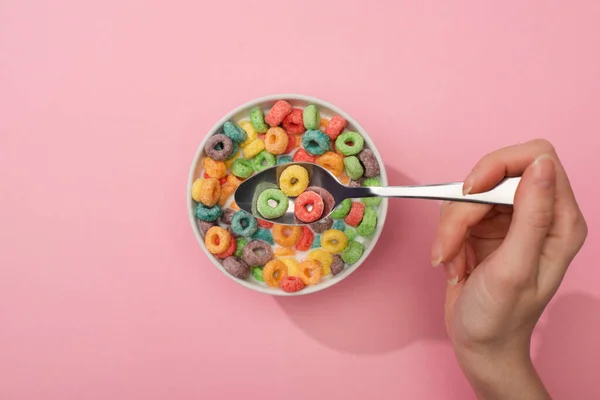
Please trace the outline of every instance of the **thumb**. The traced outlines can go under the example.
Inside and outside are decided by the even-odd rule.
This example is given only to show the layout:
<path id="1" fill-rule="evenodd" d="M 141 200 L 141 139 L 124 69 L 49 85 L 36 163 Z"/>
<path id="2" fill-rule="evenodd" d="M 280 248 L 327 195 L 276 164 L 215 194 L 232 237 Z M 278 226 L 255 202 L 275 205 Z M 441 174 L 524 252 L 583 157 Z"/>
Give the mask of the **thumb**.
<path id="1" fill-rule="evenodd" d="M 547 236 L 553 222 L 554 213 L 555 191 L 556 182 L 555 165 L 550 155 L 541 155 L 525 170 L 516 193 L 512 223 L 503 245 L 508 251 L 507 255 L 515 262 L 509 264 L 516 265 L 537 265 Z"/>

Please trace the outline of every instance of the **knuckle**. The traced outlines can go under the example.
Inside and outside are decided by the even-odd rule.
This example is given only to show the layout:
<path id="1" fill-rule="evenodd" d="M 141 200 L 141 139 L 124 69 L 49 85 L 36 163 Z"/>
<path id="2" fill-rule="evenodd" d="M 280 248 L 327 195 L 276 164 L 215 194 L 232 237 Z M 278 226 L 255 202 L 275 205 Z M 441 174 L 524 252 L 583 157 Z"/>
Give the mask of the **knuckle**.
<path id="1" fill-rule="evenodd" d="M 538 210 L 533 210 L 528 213 L 527 218 L 528 225 L 529 225 L 535 228 L 542 229 L 547 229 L 551 226 L 553 219 L 553 210 L 551 209 L 545 210 L 547 209 L 540 209 Z"/>

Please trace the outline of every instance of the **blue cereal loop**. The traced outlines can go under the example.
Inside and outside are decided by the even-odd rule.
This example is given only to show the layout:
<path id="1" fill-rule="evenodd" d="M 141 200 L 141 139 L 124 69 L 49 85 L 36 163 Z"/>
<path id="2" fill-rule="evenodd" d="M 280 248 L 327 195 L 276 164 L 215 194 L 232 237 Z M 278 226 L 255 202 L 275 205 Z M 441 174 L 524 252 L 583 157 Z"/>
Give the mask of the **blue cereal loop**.
<path id="1" fill-rule="evenodd" d="M 206 206 L 202 203 L 198 203 L 195 210 L 195 216 L 199 219 L 203 221 L 211 222 L 215 221 L 222 216 L 222 210 L 219 205 L 215 205 L 211 207 Z"/>
<path id="2" fill-rule="evenodd" d="M 321 235 L 316 235 L 312 244 L 311 249 L 318 248 L 322 247 L 321 246 Z"/>
<path id="3" fill-rule="evenodd" d="M 290 163 L 293 161 L 293 157 L 288 155 L 283 155 L 285 156 L 280 156 L 277 161 L 277 165 L 280 165 Z"/>
<path id="4" fill-rule="evenodd" d="M 243 236 L 247 237 L 253 235 L 258 228 L 258 223 L 255 217 L 242 210 L 238 210 L 233 216 L 231 222 L 231 228 L 234 233 L 239 236 Z"/>
<path id="5" fill-rule="evenodd" d="M 336 220 L 333 224 L 332 229 L 339 230 L 343 232 L 345 230 L 346 226 L 346 225 L 343 220 Z"/>
<path id="6" fill-rule="evenodd" d="M 261 228 L 257 228 L 259 229 L 253 234 L 251 238 L 261 240 L 268 243 L 271 245 L 275 244 L 270 230 Z"/>
<path id="7" fill-rule="evenodd" d="M 235 143 L 240 143 L 246 140 L 247 136 L 246 132 L 241 128 L 235 124 L 229 121 L 226 121 L 223 127 L 224 134 L 231 139 Z"/>
<path id="8" fill-rule="evenodd" d="M 330 150 L 331 145 L 330 138 L 326 134 L 319 130 L 309 130 L 302 136 L 302 144 L 306 151 L 311 154 L 316 155 L 321 155 Z"/>

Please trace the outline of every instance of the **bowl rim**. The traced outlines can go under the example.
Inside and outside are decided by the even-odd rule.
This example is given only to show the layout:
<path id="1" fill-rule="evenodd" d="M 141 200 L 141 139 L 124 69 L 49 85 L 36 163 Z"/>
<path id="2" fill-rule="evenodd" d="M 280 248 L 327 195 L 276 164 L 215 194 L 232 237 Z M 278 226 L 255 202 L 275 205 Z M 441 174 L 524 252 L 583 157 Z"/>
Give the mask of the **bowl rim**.
<path id="1" fill-rule="evenodd" d="M 196 222 L 193 200 L 191 196 L 191 191 L 195 172 L 203 152 L 206 141 L 228 121 L 234 116 L 242 111 L 256 106 L 262 103 L 280 100 L 301 101 L 322 106 L 345 118 L 364 138 L 369 147 L 373 152 L 380 166 L 380 178 L 383 185 L 387 185 L 387 174 L 385 166 L 378 150 L 371 138 L 357 121 L 345 112 L 329 102 L 320 98 L 299 94 L 272 94 L 266 96 L 255 98 L 240 105 L 226 114 L 208 130 L 200 143 L 192 161 L 189 173 L 186 194 L 186 201 L 188 212 L 188 218 L 197 241 L 200 246 L 211 262 L 225 275 L 242 286 L 253 291 L 273 296 L 280 296 L 285 297 L 306 295 L 322 291 L 344 280 L 353 273 L 365 262 L 376 245 L 383 230 L 387 216 L 388 206 L 388 199 L 383 197 L 378 215 L 378 223 L 376 231 L 365 250 L 361 260 L 349 266 L 342 276 L 314 285 L 308 286 L 297 292 L 290 293 L 251 283 L 246 280 L 238 279 L 228 273 L 217 258 L 208 251 Z"/>

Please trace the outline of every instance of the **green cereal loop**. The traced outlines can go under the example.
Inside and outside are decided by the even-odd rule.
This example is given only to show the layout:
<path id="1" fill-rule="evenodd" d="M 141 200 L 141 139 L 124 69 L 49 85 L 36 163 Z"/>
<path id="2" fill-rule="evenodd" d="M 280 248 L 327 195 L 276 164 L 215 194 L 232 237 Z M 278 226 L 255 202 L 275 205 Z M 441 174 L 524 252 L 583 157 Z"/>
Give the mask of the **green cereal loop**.
<path id="1" fill-rule="evenodd" d="M 258 213 L 257 204 L 259 195 L 264 191 L 268 189 L 278 189 L 278 186 L 275 184 L 267 182 L 262 182 L 257 185 L 253 195 L 251 211 L 252 211 L 252 215 L 256 216 Z"/>
<path id="2" fill-rule="evenodd" d="M 235 257 L 241 258 L 243 254 L 243 247 L 247 244 L 249 240 L 247 238 L 243 237 L 240 237 L 236 238 L 236 250 L 234 254 Z"/>
<path id="3" fill-rule="evenodd" d="M 285 214 L 289 205 L 289 199 L 284 193 L 284 192 L 278 189 L 267 189 L 259 195 L 257 203 L 257 210 L 265 219 L 273 219 L 278 218 Z M 268 203 L 274 202 L 277 203 L 273 206 Z"/>
<path id="4" fill-rule="evenodd" d="M 315 130 L 319 128 L 320 124 L 320 115 L 317 106 L 312 104 L 306 107 L 303 111 L 303 123 L 306 129 Z"/>
<path id="5" fill-rule="evenodd" d="M 262 110 L 263 109 L 258 108 L 253 110 L 250 113 L 250 117 L 251 123 L 253 127 L 257 133 L 265 133 L 268 129 L 268 127 L 264 120 L 264 114 Z"/>
<path id="6" fill-rule="evenodd" d="M 265 150 L 263 150 L 255 156 L 252 160 L 252 164 L 256 172 L 259 172 L 265 169 L 272 167 L 276 165 L 276 159 L 274 155 L 270 153 Z"/>
<path id="7" fill-rule="evenodd" d="M 357 180 L 364 175 L 364 169 L 359 159 L 355 156 L 348 156 L 350 157 L 345 157 L 343 161 L 345 166 L 346 173 L 351 180 Z"/>
<path id="8" fill-rule="evenodd" d="M 368 178 L 364 179 L 363 184 L 364 187 L 369 187 L 380 186 L 381 184 L 380 179 L 376 177 L 371 177 L 373 178 Z M 382 199 L 379 197 L 373 197 L 369 198 L 362 198 L 361 201 L 367 206 L 378 206 L 381 202 Z"/>
<path id="9" fill-rule="evenodd" d="M 259 228 L 251 237 L 252 239 L 261 240 L 271 245 L 274 245 L 274 240 L 272 236 L 271 232 L 269 229 Z"/>
<path id="10" fill-rule="evenodd" d="M 346 156 L 350 156 L 358 154 L 363 148 L 364 144 L 364 140 L 362 136 L 357 132 L 347 131 L 338 136 L 335 142 L 335 146 L 342 155 Z"/>
<path id="11" fill-rule="evenodd" d="M 250 177 L 254 172 L 254 168 L 251 161 L 241 158 L 237 158 L 233 163 L 231 169 L 232 173 L 236 176 L 244 179 Z"/>
<path id="12" fill-rule="evenodd" d="M 343 261 L 348 264 L 353 264 L 358 261 L 361 257 L 364 251 L 364 245 L 359 242 L 353 240 L 349 241 L 347 246 L 340 254 Z"/>
<path id="13" fill-rule="evenodd" d="M 335 208 L 333 212 L 330 215 L 331 218 L 336 219 L 342 219 L 346 217 L 350 211 L 352 204 L 352 203 L 351 199 L 346 199 L 341 202 L 339 206 Z"/>
<path id="14" fill-rule="evenodd" d="M 262 275 L 263 273 L 263 269 L 260 267 L 253 267 L 252 270 L 252 274 L 253 278 L 260 282 L 264 282 Z"/>
<path id="15" fill-rule="evenodd" d="M 357 235 L 357 233 L 355 229 L 353 227 L 347 226 L 345 230 L 344 229 L 344 234 L 347 236 L 349 241 L 351 241 L 355 239 Z"/>
<path id="16" fill-rule="evenodd" d="M 377 212 L 371 208 L 366 208 L 363 218 L 359 225 L 357 226 L 356 231 L 359 235 L 365 237 L 370 238 L 375 231 L 377 224 Z"/>

